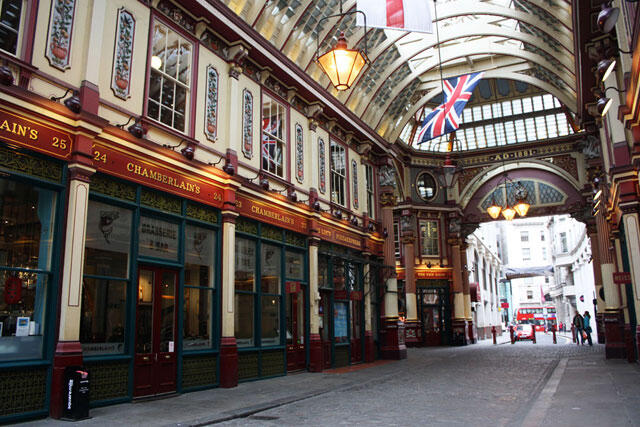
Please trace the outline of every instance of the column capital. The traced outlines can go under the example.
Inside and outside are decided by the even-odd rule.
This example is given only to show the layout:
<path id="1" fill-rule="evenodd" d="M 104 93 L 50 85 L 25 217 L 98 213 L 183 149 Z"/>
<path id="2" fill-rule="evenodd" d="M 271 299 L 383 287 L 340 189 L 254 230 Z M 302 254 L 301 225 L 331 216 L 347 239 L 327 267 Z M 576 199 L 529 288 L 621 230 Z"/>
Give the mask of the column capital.
<path id="1" fill-rule="evenodd" d="M 235 224 L 236 220 L 239 216 L 238 212 L 227 210 L 223 211 L 222 212 L 222 222 L 225 223 L 231 223 Z"/>
<path id="2" fill-rule="evenodd" d="M 76 180 L 84 182 L 90 183 L 92 175 L 96 173 L 96 169 L 81 163 L 73 163 L 68 166 L 69 172 L 69 181 Z"/>

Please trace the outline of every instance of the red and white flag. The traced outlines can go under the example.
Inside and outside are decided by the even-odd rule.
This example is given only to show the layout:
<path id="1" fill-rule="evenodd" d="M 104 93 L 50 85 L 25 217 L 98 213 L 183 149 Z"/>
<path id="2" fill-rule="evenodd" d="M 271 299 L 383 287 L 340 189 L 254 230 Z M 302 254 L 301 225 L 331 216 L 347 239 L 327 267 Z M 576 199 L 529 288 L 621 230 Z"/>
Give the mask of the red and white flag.
<path id="1" fill-rule="evenodd" d="M 366 17 L 366 23 L 368 27 L 386 28 L 399 30 L 432 33 L 431 0 L 357 0 L 357 9 L 365 13 Z M 362 14 L 357 14 L 357 25 L 364 26 L 364 20 Z"/>

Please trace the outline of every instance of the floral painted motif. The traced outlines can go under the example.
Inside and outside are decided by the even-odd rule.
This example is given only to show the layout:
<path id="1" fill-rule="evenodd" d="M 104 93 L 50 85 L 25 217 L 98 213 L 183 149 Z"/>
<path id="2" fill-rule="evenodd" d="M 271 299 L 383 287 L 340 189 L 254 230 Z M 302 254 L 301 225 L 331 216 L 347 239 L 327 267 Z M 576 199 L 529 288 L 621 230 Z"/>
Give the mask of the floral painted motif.
<path id="1" fill-rule="evenodd" d="M 326 191 L 326 182 L 325 177 L 326 173 L 325 160 L 325 143 L 322 138 L 319 138 L 318 143 L 319 167 L 319 190 L 323 195 Z"/>
<path id="2" fill-rule="evenodd" d="M 253 97 L 250 91 L 243 89 L 243 136 L 242 150 L 244 155 L 247 159 L 251 159 L 253 155 Z"/>
<path id="3" fill-rule="evenodd" d="M 304 179 L 304 166 L 303 149 L 304 151 L 303 142 L 303 129 L 300 124 L 296 123 L 295 130 L 295 136 L 296 168 L 296 178 L 299 183 L 303 183 Z"/>
<path id="4" fill-rule="evenodd" d="M 353 190 L 353 205 L 354 209 L 358 209 L 359 207 L 358 194 L 358 177 L 357 173 L 358 171 L 357 162 L 354 160 L 352 160 L 352 168 Z"/>
<path id="5" fill-rule="evenodd" d="M 205 117 L 205 133 L 208 139 L 215 142 L 217 134 L 217 119 L 218 113 L 217 109 L 218 105 L 218 74 L 216 70 L 213 66 L 209 65 L 207 68 L 207 93 Z"/>
<path id="6" fill-rule="evenodd" d="M 45 55 L 52 66 L 63 71 L 69 67 L 72 30 L 76 3 L 75 0 L 53 0 L 51 7 L 47 46 Z"/>
<path id="7" fill-rule="evenodd" d="M 112 78 L 111 87 L 114 92 L 115 96 L 126 100 L 129 96 L 132 58 L 135 29 L 135 20 L 132 14 L 123 8 L 118 10 L 116 41 L 114 53 L 114 63 L 112 73 Z"/>

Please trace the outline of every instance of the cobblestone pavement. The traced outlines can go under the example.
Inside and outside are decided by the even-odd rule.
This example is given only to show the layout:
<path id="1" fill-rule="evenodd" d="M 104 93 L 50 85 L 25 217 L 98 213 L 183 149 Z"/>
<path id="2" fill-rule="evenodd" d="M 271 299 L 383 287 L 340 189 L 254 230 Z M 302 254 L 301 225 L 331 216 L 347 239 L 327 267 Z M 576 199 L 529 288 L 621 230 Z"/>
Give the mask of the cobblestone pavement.
<path id="1" fill-rule="evenodd" d="M 184 425 L 275 426 L 404 425 L 541 426 L 640 425 L 640 369 L 623 361 L 604 361 L 604 346 L 576 346 L 567 338 L 558 337 L 558 344 L 553 346 L 551 335 L 539 334 L 537 344 L 522 342 L 493 345 L 490 339 L 471 346 L 409 349 L 407 360 L 355 366 L 354 369 L 327 371 L 319 374 L 303 373 L 266 380 L 243 383 L 232 389 L 213 389 L 150 402 L 128 404 L 92 409 L 93 419 L 77 423 L 96 425 Z M 57 421 L 43 420 L 30 425 L 54 425 Z"/>

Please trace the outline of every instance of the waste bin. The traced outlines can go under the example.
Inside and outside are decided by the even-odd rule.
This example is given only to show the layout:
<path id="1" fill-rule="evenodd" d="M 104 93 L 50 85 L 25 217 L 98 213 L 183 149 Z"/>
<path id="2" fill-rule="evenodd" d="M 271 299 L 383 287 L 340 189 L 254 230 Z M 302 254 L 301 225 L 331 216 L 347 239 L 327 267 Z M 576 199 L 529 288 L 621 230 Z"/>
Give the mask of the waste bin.
<path id="1" fill-rule="evenodd" d="M 64 393 L 62 418 L 75 421 L 89 418 L 89 373 L 83 366 L 70 366 L 65 369 Z"/>

